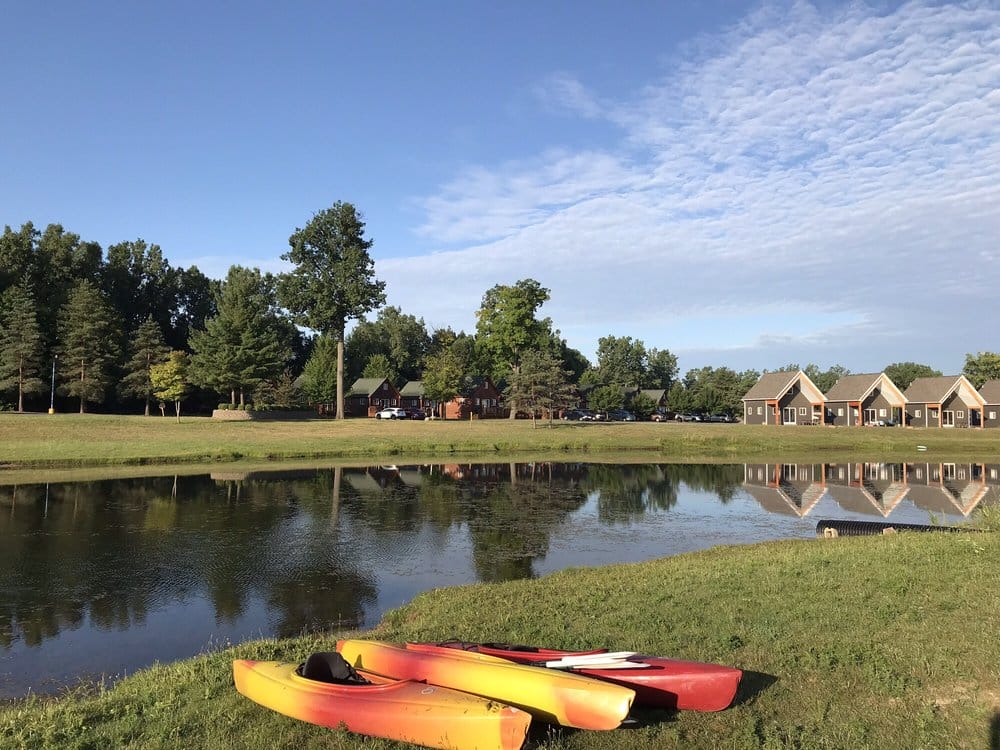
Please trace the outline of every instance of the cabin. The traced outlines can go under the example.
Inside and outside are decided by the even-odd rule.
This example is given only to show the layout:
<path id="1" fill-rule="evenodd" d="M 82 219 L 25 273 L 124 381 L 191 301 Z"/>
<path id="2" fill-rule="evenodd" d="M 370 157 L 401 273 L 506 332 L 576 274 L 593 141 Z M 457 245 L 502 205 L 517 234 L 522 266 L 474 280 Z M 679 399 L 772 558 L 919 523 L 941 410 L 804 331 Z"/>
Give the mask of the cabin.
<path id="1" fill-rule="evenodd" d="M 349 390 L 345 395 L 345 416 L 372 416 L 383 408 L 401 406 L 401 397 L 399 392 L 387 378 L 360 378 L 354 382 Z"/>
<path id="2" fill-rule="evenodd" d="M 983 417 L 982 422 L 984 428 L 995 428 L 1000 427 L 1000 380 L 989 380 L 979 389 L 979 393 L 984 402 Z"/>
<path id="3" fill-rule="evenodd" d="M 908 499 L 916 507 L 933 515 L 943 514 L 969 516 L 988 494 L 991 488 L 985 480 L 985 465 L 969 463 L 914 463 L 906 465 L 906 475 L 909 488 Z"/>
<path id="4" fill-rule="evenodd" d="M 847 375 L 838 380 L 825 396 L 825 424 L 838 426 L 893 426 L 902 424 L 906 403 L 906 397 L 884 372 L 884 373 Z"/>
<path id="5" fill-rule="evenodd" d="M 907 400 L 906 413 L 906 424 L 912 427 L 983 428 L 982 420 L 985 400 L 964 375 L 957 376 L 928 377 L 915 379 L 904 394 Z"/>
<path id="6" fill-rule="evenodd" d="M 400 391 L 401 405 L 405 408 L 417 409 L 429 415 L 434 414 L 437 406 L 437 402 L 425 397 L 423 381 L 408 381 Z"/>
<path id="7" fill-rule="evenodd" d="M 823 420 L 825 399 L 823 394 L 805 373 L 800 371 L 781 371 L 764 374 L 742 399 L 745 424 L 764 425 L 810 425 L 820 424 Z"/>
<path id="8" fill-rule="evenodd" d="M 655 404 L 655 408 L 665 410 L 668 405 L 667 389 L 641 389 L 633 393 L 633 396 L 641 395 L 647 397 Z"/>
<path id="9" fill-rule="evenodd" d="M 444 419 L 493 418 L 503 418 L 508 416 L 509 412 L 502 404 L 502 394 L 489 376 L 474 376 L 467 378 L 461 394 L 444 404 Z"/>

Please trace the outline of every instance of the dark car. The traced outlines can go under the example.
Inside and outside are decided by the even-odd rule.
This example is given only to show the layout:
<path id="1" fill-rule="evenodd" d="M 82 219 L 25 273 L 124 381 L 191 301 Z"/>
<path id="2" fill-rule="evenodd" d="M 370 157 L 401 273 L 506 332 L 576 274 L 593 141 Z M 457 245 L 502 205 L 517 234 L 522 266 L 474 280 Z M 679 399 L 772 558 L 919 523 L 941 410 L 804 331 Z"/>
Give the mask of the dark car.
<path id="1" fill-rule="evenodd" d="M 707 422 L 722 423 L 731 423 L 735 421 L 735 419 L 729 415 L 719 414 L 710 415 L 703 420 Z"/>
<path id="2" fill-rule="evenodd" d="M 633 413 L 623 409 L 611 409 L 607 414 L 608 421 L 617 421 L 632 422 L 637 421 Z"/>
<path id="3" fill-rule="evenodd" d="M 586 410 L 578 409 L 568 409 L 562 413 L 561 419 L 571 421 L 584 421 L 588 419 L 592 419 L 592 415 L 588 416 L 588 412 Z"/>
<path id="4" fill-rule="evenodd" d="M 415 408 L 409 407 L 404 409 L 406 416 L 405 418 L 413 420 L 424 420 L 427 418 L 427 414 L 423 410 Z"/>
<path id="5" fill-rule="evenodd" d="M 658 422 L 664 422 L 668 421 L 672 419 L 671 415 L 667 412 L 662 410 L 657 410 L 652 413 L 649 417 L 651 421 Z"/>

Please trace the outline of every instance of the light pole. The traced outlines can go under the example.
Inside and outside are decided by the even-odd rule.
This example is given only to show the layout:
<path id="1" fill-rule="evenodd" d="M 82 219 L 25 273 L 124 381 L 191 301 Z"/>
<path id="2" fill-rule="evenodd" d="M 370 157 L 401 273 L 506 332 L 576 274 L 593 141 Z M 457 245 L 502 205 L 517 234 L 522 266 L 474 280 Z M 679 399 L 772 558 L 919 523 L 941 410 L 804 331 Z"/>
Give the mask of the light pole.
<path id="1" fill-rule="evenodd" d="M 53 359 L 52 368 L 51 380 L 50 401 L 50 407 L 48 413 L 53 414 L 55 413 L 54 404 L 54 390 L 55 376 L 56 362 L 59 356 L 56 354 Z"/>

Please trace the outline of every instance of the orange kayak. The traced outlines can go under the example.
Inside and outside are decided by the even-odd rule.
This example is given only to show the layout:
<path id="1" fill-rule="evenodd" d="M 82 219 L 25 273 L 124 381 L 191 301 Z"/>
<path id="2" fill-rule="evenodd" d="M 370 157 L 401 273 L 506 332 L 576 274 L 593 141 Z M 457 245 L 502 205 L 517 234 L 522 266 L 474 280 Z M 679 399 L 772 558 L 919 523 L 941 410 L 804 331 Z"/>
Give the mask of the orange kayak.
<path id="1" fill-rule="evenodd" d="M 627 715 L 635 694 L 632 689 L 574 674 L 513 663 L 505 659 L 450 649 L 424 651 L 376 641 L 344 640 L 337 643 L 337 650 L 354 668 L 392 676 L 401 679 L 417 680 L 478 695 L 526 710 L 536 718 L 552 723 L 584 729 L 612 729 L 618 727 Z"/>
<path id="2" fill-rule="evenodd" d="M 604 649 L 585 651 L 571 651 L 505 644 L 488 644 L 448 641 L 435 644 L 428 643 L 407 644 L 407 648 L 436 652 L 455 649 L 507 659 L 519 663 L 543 665 L 548 662 L 586 657 L 570 668 L 576 673 L 626 686 L 636 691 L 635 704 L 662 708 L 710 712 L 723 710 L 733 703 L 742 674 L 740 669 L 723 665 L 635 654 L 619 659 L 619 665 L 587 666 L 588 659 L 607 653 Z"/>
<path id="3" fill-rule="evenodd" d="M 368 684 L 336 684 L 302 677 L 296 664 L 264 661 L 237 660 L 232 663 L 236 689 L 246 697 L 281 714 L 317 725 L 333 728 L 345 727 L 351 732 L 450 750 L 518 750 L 523 744 L 531 719 L 529 714 L 516 708 L 457 691 L 407 680 L 397 680 L 362 671 L 357 672 Z"/>

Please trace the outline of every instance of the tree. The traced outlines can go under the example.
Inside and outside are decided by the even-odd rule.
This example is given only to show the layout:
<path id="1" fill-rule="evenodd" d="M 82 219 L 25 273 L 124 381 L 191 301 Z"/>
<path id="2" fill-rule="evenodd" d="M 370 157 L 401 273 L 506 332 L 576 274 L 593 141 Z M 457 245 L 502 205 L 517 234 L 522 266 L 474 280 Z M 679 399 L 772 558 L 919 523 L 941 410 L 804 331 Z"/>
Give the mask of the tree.
<path id="1" fill-rule="evenodd" d="M 966 355 L 966 359 L 963 373 L 978 391 L 989 380 L 1000 379 L 1000 354 L 984 351 L 974 355 L 970 353 Z"/>
<path id="2" fill-rule="evenodd" d="M 607 412 L 614 409 L 619 409 L 623 408 L 625 400 L 625 394 L 623 388 L 617 385 L 606 385 L 594 389 L 588 399 L 588 404 L 598 412 Z"/>
<path id="3" fill-rule="evenodd" d="M 439 408 L 439 416 L 444 417 L 443 406 L 459 394 L 466 373 L 463 367 L 463 363 L 455 350 L 449 347 L 428 356 L 422 377 L 422 381 L 425 397 L 437 403 Z"/>
<path id="4" fill-rule="evenodd" d="M 640 392 L 633 396 L 628 405 L 630 410 L 635 416 L 637 420 L 642 421 L 648 420 L 653 413 L 657 410 L 657 403 L 650 397 L 645 394 Z"/>
<path id="5" fill-rule="evenodd" d="M 150 405 L 153 395 L 153 387 L 150 375 L 151 368 L 166 361 L 171 351 L 164 340 L 160 326 L 150 315 L 139 327 L 130 345 L 130 355 L 125 367 L 125 374 L 119 385 L 119 392 L 126 397 L 130 396 L 143 399 L 145 403 L 144 415 L 148 417 L 150 413 Z"/>
<path id="6" fill-rule="evenodd" d="M 398 375 L 395 371 L 388 357 L 384 354 L 375 354 L 370 357 L 362 373 L 362 377 L 369 378 L 387 378 L 390 382 L 394 382 L 398 379 Z"/>
<path id="7" fill-rule="evenodd" d="M 504 380 L 519 369 L 523 354 L 528 350 L 546 348 L 551 338 L 551 323 L 549 319 L 537 320 L 535 315 L 539 307 L 549 299 L 549 291 L 533 279 L 523 279 L 512 286 L 496 285 L 485 293 L 480 308 L 477 312 L 477 349 L 482 352 L 484 360 L 490 363 L 491 373 L 497 381 Z M 511 403 L 511 418 L 515 418 L 516 404 Z"/>
<path id="8" fill-rule="evenodd" d="M 885 367 L 883 371 L 889 378 L 900 390 L 905 391 L 917 378 L 928 377 L 939 377 L 943 374 L 927 365 L 907 361 L 907 362 L 894 363 Z"/>
<path id="9" fill-rule="evenodd" d="M 276 378 L 283 370 L 290 356 L 290 324 L 279 316 L 275 294 L 275 278 L 270 274 L 263 274 L 258 270 L 232 266 L 222 287 L 217 315 L 207 321 L 204 330 L 194 330 L 190 342 L 193 353 L 191 361 L 191 378 L 194 383 L 220 393 L 229 393 L 231 402 L 235 404 L 238 393 L 240 404 L 245 403 L 246 394 L 265 381 Z"/>
<path id="10" fill-rule="evenodd" d="M 191 388 L 188 379 L 189 358 L 187 353 L 182 351 L 172 351 L 166 361 L 152 366 L 150 372 L 150 377 L 154 390 L 154 395 L 164 401 L 172 401 L 175 406 L 175 412 L 178 423 L 180 421 L 181 401 Z"/>
<path id="11" fill-rule="evenodd" d="M 24 395 L 44 391 L 46 384 L 40 377 L 43 348 L 43 343 L 37 320 L 35 300 L 29 281 L 26 276 L 22 283 L 7 290 L 0 305 L 0 392 L 17 391 L 17 412 L 24 412 Z"/>
<path id="12" fill-rule="evenodd" d="M 665 349 L 659 350 L 654 348 L 649 350 L 647 360 L 647 369 L 643 386 L 649 389 L 658 389 L 669 390 L 677 379 L 678 373 L 678 363 L 676 355 Z"/>
<path id="13" fill-rule="evenodd" d="M 101 402 L 111 381 L 111 369 L 118 357 L 118 323 L 113 316 L 113 311 L 96 286 L 88 279 L 77 283 L 61 311 L 59 322 L 60 350 L 59 365 L 63 381 L 61 391 L 80 400 L 80 413 L 84 413 L 86 402 Z"/>
<path id="14" fill-rule="evenodd" d="M 381 354 L 386 357 L 396 378 L 405 381 L 419 379 L 423 367 L 424 359 L 431 349 L 431 340 L 423 320 L 404 313 L 397 307 L 388 306 L 382 309 L 374 322 L 361 320 L 347 338 L 345 346 L 345 369 L 349 378 L 360 376 L 371 357 Z"/>
<path id="15" fill-rule="evenodd" d="M 822 393 L 826 393 L 843 377 L 850 374 L 850 370 L 842 365 L 834 365 L 824 372 L 816 365 L 811 363 L 802 370 L 817 387 Z"/>
<path id="16" fill-rule="evenodd" d="M 338 201 L 330 208 L 316 214 L 304 228 L 297 229 L 289 238 L 290 251 L 280 257 L 294 265 L 293 271 L 281 276 L 279 283 L 279 295 L 282 302 L 292 315 L 294 322 L 334 338 L 337 344 L 337 419 L 344 419 L 344 344 L 346 323 L 375 309 L 385 302 L 384 283 L 374 278 L 373 262 L 368 252 L 374 243 L 364 237 L 365 223 L 352 204 Z"/>
<path id="17" fill-rule="evenodd" d="M 598 339 L 597 360 L 597 370 L 602 384 L 637 387 L 646 382 L 647 364 L 647 353 L 644 343 L 629 336 L 617 337 L 609 335 Z"/>
<path id="18" fill-rule="evenodd" d="M 531 414 L 533 429 L 536 425 L 536 413 L 547 412 L 551 424 L 553 413 L 571 405 L 574 399 L 573 390 L 569 379 L 571 373 L 563 368 L 561 360 L 548 351 L 529 350 L 523 354 L 519 368 L 510 375 L 505 395 L 510 402 L 516 404 Z"/>
<path id="19" fill-rule="evenodd" d="M 306 363 L 302 375 L 302 392 L 310 403 L 317 404 L 334 403 L 337 399 L 337 348 L 335 340 L 328 336 L 321 335 L 316 338 L 312 353 Z"/>

